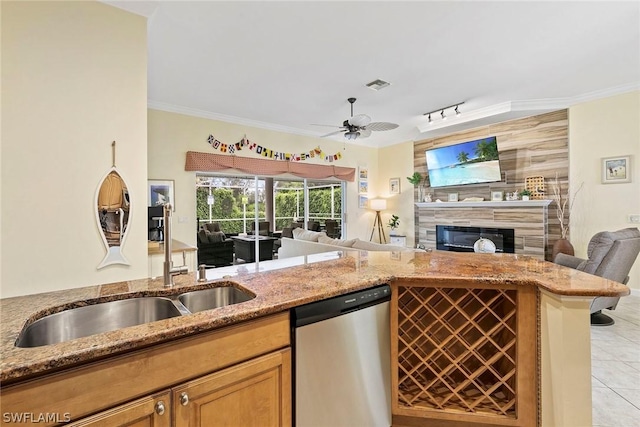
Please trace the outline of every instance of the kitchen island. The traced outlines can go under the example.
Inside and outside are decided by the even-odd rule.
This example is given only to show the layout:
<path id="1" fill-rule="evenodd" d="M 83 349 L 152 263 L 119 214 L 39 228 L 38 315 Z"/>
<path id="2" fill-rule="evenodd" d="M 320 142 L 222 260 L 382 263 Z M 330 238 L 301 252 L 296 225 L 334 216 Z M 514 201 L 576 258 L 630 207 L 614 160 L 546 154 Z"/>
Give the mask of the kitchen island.
<path id="1" fill-rule="evenodd" d="M 6 406 L 6 393 L 30 380 L 36 381 L 53 373 L 63 373 L 95 362 L 188 338 L 198 339 L 201 334 L 212 333 L 285 313 L 292 307 L 389 282 L 395 289 L 445 287 L 472 289 L 500 288 L 508 300 L 512 293 L 524 290 L 534 296 L 526 304 L 527 313 L 519 327 L 527 333 L 528 352 L 533 354 L 534 369 L 529 371 L 528 383 L 533 389 L 533 410 L 536 424 L 546 426 L 587 425 L 591 420 L 589 306 L 590 299 L 596 296 L 623 296 L 629 293 L 627 286 L 526 256 L 438 252 L 383 252 L 343 251 L 207 270 L 207 283 L 198 283 L 194 274 L 176 277 L 176 287 L 165 290 L 161 279 L 145 279 L 0 300 L 1 342 L 0 380 L 3 388 L 2 413 L 13 410 Z M 14 344 L 23 326 L 45 315 L 65 309 L 100 302 L 140 296 L 174 295 L 189 290 L 215 286 L 239 286 L 255 294 L 255 298 L 242 303 L 36 348 L 17 348 Z M 283 341 L 273 345 L 274 350 L 289 344 Z M 518 425 L 500 421 L 504 425 Z"/>

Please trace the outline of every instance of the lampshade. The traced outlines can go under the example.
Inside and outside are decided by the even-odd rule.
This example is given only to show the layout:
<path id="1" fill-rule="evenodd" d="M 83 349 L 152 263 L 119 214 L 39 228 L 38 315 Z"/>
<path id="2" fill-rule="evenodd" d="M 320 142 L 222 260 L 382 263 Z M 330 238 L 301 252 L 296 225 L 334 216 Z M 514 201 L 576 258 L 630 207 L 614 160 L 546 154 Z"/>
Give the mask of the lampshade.
<path id="1" fill-rule="evenodd" d="M 382 211 L 387 209 L 387 204 L 386 199 L 371 199 L 369 205 L 370 209 L 377 211 Z"/>

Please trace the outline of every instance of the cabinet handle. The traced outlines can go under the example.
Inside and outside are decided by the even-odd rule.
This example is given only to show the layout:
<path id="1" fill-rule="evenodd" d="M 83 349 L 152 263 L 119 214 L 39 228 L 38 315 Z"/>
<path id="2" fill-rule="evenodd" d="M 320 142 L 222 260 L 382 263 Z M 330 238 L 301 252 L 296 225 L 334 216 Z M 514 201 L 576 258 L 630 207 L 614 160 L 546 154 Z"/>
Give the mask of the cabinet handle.
<path id="1" fill-rule="evenodd" d="M 155 406 L 155 412 L 159 415 L 163 415 L 165 412 L 165 406 L 163 401 L 158 401 Z"/>
<path id="2" fill-rule="evenodd" d="M 180 402 L 182 406 L 186 406 L 189 402 L 189 398 L 187 393 L 186 392 L 182 392 L 180 396 Z"/>

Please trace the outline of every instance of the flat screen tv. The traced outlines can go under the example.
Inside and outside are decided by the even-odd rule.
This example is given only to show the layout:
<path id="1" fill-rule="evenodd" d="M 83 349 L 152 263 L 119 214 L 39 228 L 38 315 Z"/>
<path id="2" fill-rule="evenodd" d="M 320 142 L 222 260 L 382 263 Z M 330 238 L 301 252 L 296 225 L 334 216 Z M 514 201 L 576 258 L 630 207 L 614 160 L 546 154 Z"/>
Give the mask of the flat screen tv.
<path id="1" fill-rule="evenodd" d="M 440 187 L 501 181 L 502 177 L 498 155 L 496 136 L 427 150 L 425 151 L 430 187 Z"/>

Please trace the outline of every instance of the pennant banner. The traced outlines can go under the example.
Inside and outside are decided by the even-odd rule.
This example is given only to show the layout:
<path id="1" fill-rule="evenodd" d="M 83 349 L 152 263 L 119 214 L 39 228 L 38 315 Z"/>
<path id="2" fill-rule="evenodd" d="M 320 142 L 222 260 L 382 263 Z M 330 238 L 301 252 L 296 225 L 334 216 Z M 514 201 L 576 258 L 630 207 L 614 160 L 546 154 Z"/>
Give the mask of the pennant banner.
<path id="1" fill-rule="evenodd" d="M 336 161 L 342 158 L 342 153 L 338 152 L 334 154 L 325 153 L 319 146 L 308 152 L 294 153 L 278 152 L 250 141 L 244 136 L 241 141 L 234 144 L 226 144 L 216 139 L 213 135 L 209 135 L 207 141 L 214 149 L 224 153 L 229 153 L 233 154 L 244 149 L 250 150 L 263 157 L 276 160 L 281 160 L 295 162 L 303 161 L 317 157 L 322 159 L 327 162 L 331 162 Z"/>

